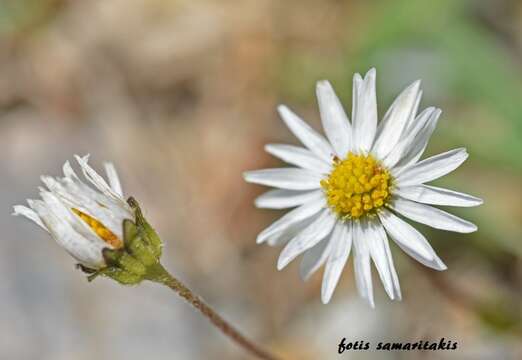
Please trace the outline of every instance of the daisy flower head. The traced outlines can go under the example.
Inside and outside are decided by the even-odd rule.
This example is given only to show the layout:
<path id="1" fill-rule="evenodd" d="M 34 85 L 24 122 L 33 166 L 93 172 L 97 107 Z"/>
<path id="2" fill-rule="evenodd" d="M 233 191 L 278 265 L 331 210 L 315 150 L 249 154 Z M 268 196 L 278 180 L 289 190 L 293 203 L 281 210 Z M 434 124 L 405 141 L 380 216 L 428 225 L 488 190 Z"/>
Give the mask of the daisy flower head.
<path id="1" fill-rule="evenodd" d="M 420 81 L 414 82 L 399 95 L 379 123 L 376 96 L 376 72 L 373 68 L 364 76 L 354 74 L 351 122 L 329 82 L 319 80 L 316 90 L 321 120 L 326 137 L 315 131 L 286 106 L 278 106 L 279 114 L 292 133 L 300 140 L 304 147 L 282 144 L 267 144 L 264 150 L 294 167 L 266 169 L 244 172 L 245 181 L 277 188 L 258 197 L 255 202 L 258 208 L 279 209 L 294 208 L 261 232 L 256 242 L 272 245 L 285 245 L 276 264 L 279 270 L 303 253 L 300 267 L 301 276 L 306 279 L 325 263 L 321 294 L 322 303 L 329 303 L 352 248 L 356 283 L 359 294 L 374 308 L 371 261 L 374 263 L 385 290 L 391 299 L 401 300 L 401 290 L 391 254 L 388 238 L 392 239 L 406 253 L 424 265 L 437 270 L 445 270 L 446 266 L 436 254 L 424 236 L 402 218 L 405 218 L 439 229 L 463 233 L 476 232 L 477 226 L 431 205 L 458 206 L 478 206 L 483 201 L 473 196 L 425 184 L 454 170 L 465 161 L 468 155 L 465 149 L 461 148 L 420 160 L 441 113 L 439 109 L 430 107 L 418 113 L 421 96 Z"/>
<path id="2" fill-rule="evenodd" d="M 87 183 L 77 175 L 68 161 L 63 166 L 64 177 L 41 176 L 41 179 L 45 186 L 39 188 L 40 200 L 27 200 L 28 206 L 15 205 L 13 215 L 21 215 L 33 221 L 43 229 L 78 262 L 81 269 L 94 275 L 90 280 L 100 273 L 126 283 L 136 283 L 146 272 L 145 265 L 157 262 L 160 255 L 161 241 L 143 218 L 137 202 L 132 198 L 125 200 L 118 175 L 112 163 L 104 163 L 108 182 L 88 164 L 89 155 L 83 157 L 75 156 Z"/>

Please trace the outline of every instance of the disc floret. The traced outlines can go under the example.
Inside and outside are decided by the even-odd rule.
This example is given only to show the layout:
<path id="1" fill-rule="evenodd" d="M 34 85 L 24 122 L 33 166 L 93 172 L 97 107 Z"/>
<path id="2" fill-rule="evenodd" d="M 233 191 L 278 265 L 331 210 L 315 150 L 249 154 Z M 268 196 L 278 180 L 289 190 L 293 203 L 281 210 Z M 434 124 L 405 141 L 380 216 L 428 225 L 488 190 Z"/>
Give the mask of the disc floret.
<path id="1" fill-rule="evenodd" d="M 392 178 L 389 171 L 384 167 L 371 155 L 359 155 L 349 152 L 347 156 L 344 160 L 335 157 L 333 163 L 333 169 L 328 178 L 321 180 L 321 186 L 325 192 L 328 204 L 338 216 L 344 219 L 357 219 L 367 215 L 375 214 L 376 210 L 385 205 L 391 196 Z"/>

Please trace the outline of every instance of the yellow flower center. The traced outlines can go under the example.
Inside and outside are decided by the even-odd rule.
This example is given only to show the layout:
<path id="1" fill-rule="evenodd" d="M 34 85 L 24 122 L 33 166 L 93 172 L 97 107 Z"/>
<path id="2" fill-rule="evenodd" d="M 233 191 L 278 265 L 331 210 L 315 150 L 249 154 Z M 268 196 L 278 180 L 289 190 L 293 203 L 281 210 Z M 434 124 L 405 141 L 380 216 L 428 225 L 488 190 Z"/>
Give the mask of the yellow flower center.
<path id="1" fill-rule="evenodd" d="M 370 155 L 356 155 L 350 152 L 345 160 L 341 160 L 335 156 L 333 169 L 328 178 L 321 181 L 321 185 L 325 192 L 328 204 L 338 216 L 344 219 L 357 219 L 366 215 L 374 215 L 377 209 L 383 206 L 389 199 L 391 195 L 392 179 L 389 171 L 385 168 Z"/>
<path id="2" fill-rule="evenodd" d="M 110 245 L 115 249 L 123 248 L 123 243 L 115 234 L 99 221 L 87 214 L 73 207 L 72 211 L 82 219 L 100 238 Z"/>

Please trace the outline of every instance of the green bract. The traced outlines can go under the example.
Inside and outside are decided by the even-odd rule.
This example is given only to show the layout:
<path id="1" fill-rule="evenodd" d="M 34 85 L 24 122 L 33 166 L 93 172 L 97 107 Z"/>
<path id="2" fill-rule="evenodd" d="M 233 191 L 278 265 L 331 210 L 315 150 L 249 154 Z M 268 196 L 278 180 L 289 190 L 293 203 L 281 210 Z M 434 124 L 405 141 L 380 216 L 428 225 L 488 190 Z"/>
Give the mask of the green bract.
<path id="1" fill-rule="evenodd" d="M 135 216 L 135 220 L 124 219 L 123 224 L 124 247 L 118 250 L 107 248 L 103 250 L 103 256 L 107 266 L 97 270 L 92 270 L 82 267 L 83 271 L 89 273 L 88 280 L 91 281 L 100 275 L 111 278 L 121 284 L 128 285 L 134 285 L 139 283 L 144 280 L 158 280 L 158 276 L 164 273 L 163 268 L 160 263 L 160 259 L 162 252 L 162 242 L 156 232 L 145 219 L 137 201 L 131 197 L 127 201 L 134 212 Z"/>

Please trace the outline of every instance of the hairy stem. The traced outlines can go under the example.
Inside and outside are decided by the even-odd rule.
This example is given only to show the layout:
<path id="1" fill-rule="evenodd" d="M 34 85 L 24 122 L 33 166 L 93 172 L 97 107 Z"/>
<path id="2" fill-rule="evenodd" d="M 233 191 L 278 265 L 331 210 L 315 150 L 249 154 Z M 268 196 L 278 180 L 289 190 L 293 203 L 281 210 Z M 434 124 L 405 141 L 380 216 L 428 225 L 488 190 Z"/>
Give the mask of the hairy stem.
<path id="1" fill-rule="evenodd" d="M 175 278 L 161 265 L 157 264 L 153 269 L 149 269 L 148 280 L 168 286 L 195 308 L 226 336 L 249 353 L 259 359 L 270 360 L 279 360 L 280 358 L 273 354 L 263 349 L 240 333 L 237 329 L 224 319 L 197 295 L 181 282 Z"/>

